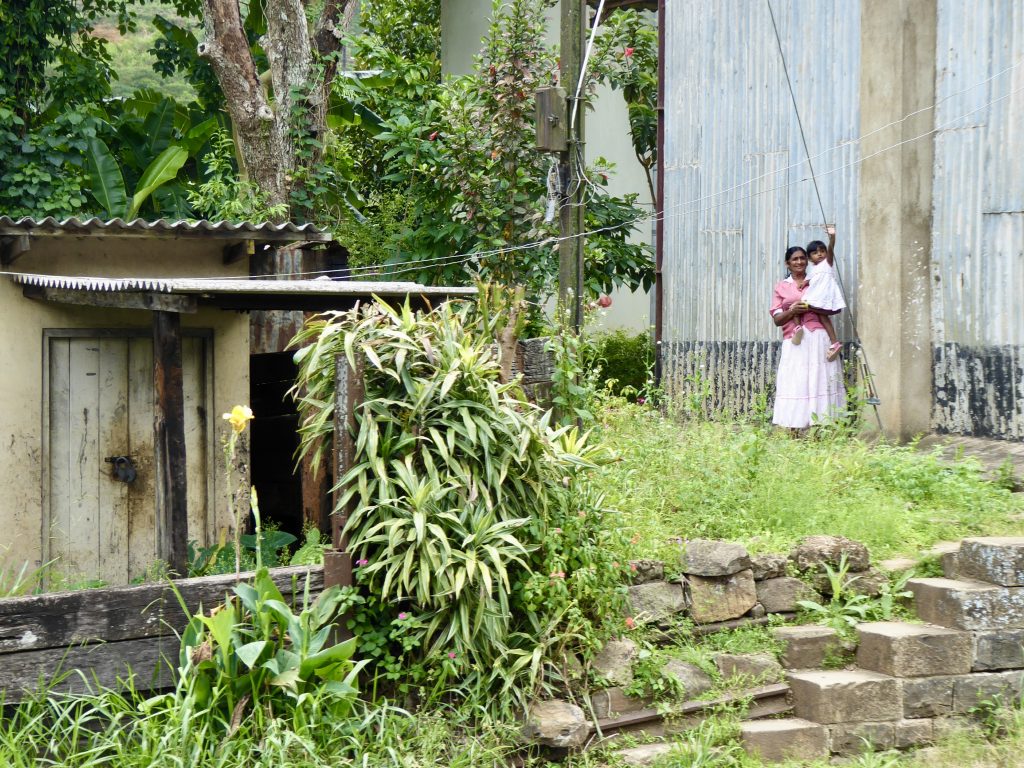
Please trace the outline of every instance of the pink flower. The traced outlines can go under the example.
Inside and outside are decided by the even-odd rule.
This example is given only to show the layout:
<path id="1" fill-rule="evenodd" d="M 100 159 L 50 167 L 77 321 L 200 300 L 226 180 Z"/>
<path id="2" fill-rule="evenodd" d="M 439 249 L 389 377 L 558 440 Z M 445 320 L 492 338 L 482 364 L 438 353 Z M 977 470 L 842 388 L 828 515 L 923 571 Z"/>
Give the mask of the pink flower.
<path id="1" fill-rule="evenodd" d="M 624 50 L 624 56 L 627 58 L 633 57 L 632 56 L 634 52 L 634 48 L 632 47 L 626 47 Z"/>
<path id="2" fill-rule="evenodd" d="M 636 400 L 637 404 L 642 405 L 646 402 L 646 398 L 642 396 L 638 396 Z"/>
<path id="3" fill-rule="evenodd" d="M 637 567 L 636 563 L 630 563 L 630 569 L 633 573 L 637 571 Z"/>
<path id="4" fill-rule="evenodd" d="M 439 135 L 439 131 L 434 130 L 428 137 L 429 141 L 435 141 Z"/>
<path id="5" fill-rule="evenodd" d="M 609 308 L 612 304 L 612 298 L 607 295 L 601 295 L 597 301 L 600 307 L 605 308 Z"/>
<path id="6" fill-rule="evenodd" d="M 449 652 L 448 654 L 448 658 L 451 659 L 455 659 L 457 655 L 455 652 Z"/>
<path id="7" fill-rule="evenodd" d="M 553 530 L 554 533 L 562 533 L 562 528 L 558 527 L 555 527 Z"/>
<path id="8" fill-rule="evenodd" d="M 631 630 L 635 628 L 636 624 L 634 617 L 627 617 L 624 621 L 626 627 Z"/>
<path id="9" fill-rule="evenodd" d="M 357 560 L 356 563 L 357 567 L 362 567 L 368 565 L 368 560 L 364 558 Z"/>
<path id="10" fill-rule="evenodd" d="M 408 614 L 404 612 L 400 612 L 398 615 L 398 620 L 404 620 L 408 618 Z"/>

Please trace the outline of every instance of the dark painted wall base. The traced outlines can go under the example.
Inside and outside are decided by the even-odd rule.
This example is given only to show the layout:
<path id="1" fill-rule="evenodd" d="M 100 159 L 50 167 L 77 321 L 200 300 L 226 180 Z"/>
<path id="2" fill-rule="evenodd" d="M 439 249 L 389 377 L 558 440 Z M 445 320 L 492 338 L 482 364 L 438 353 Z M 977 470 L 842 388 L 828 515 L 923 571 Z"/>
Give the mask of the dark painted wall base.
<path id="1" fill-rule="evenodd" d="M 933 346 L 934 391 L 932 420 L 935 431 L 1014 440 L 1024 440 L 1024 346 L 967 347 L 952 343 Z"/>

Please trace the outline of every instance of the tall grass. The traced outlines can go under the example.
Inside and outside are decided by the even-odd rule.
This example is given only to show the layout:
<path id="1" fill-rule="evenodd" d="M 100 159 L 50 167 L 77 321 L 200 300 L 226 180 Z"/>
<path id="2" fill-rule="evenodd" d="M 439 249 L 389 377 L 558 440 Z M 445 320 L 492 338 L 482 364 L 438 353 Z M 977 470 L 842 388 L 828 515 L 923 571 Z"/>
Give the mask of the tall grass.
<path id="1" fill-rule="evenodd" d="M 594 483 L 606 496 L 608 505 L 621 511 L 636 556 L 664 556 L 667 562 L 675 562 L 676 539 L 717 538 L 743 541 L 754 551 L 785 551 L 803 536 L 815 534 L 843 535 L 867 543 L 874 557 L 915 553 L 938 540 L 1024 530 L 1017 517 L 1024 508 L 1024 495 L 1011 493 L 983 479 L 978 463 L 968 459 L 949 464 L 936 453 L 924 453 L 911 446 L 873 445 L 845 435 L 799 439 L 752 424 L 673 421 L 648 408 L 615 401 L 599 413 L 599 436 L 620 458 L 594 473 Z"/>

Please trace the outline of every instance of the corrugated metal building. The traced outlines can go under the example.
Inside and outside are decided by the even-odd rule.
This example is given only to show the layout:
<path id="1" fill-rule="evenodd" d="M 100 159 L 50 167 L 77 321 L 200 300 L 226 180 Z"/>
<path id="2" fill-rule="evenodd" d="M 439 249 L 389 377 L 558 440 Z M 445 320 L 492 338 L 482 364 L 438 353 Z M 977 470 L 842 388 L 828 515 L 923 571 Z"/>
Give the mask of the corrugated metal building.
<path id="1" fill-rule="evenodd" d="M 888 331 L 907 345 L 932 344 L 931 421 L 915 427 L 1022 440 L 1024 427 L 1024 161 L 1024 0 L 893 0 L 771 0 L 827 219 L 838 228 L 837 259 L 851 308 L 837 328 L 842 338 L 852 340 L 859 309 L 873 315 L 883 298 L 859 272 L 867 267 L 901 279 L 907 255 L 866 253 L 870 267 L 861 256 L 861 243 L 887 222 L 863 212 L 879 210 L 878 179 L 863 185 L 862 173 L 877 173 L 877 152 L 898 154 L 902 165 L 891 185 L 931 185 L 931 211 L 922 211 L 932 242 L 905 247 L 930 250 L 931 289 L 908 286 L 902 303 L 930 305 L 931 328 L 918 332 L 897 313 Z M 786 275 L 782 260 L 785 247 L 823 237 L 823 223 L 766 2 L 703 0 L 663 4 L 664 78 L 662 360 L 665 385 L 675 395 L 709 386 L 714 407 L 741 412 L 772 389 L 781 337 L 767 313 L 773 283 Z M 892 71 L 893 87 L 881 91 L 864 81 L 868 56 L 878 79 L 878 46 L 892 46 L 893 40 L 876 39 L 880 27 L 907 51 L 907 72 Z M 936 38 L 933 57 L 935 110 L 920 112 L 913 97 L 924 95 L 930 107 L 932 90 L 904 82 L 921 76 L 916 46 L 931 46 L 928 33 Z M 877 381 L 902 353 L 880 338 L 866 344 Z M 901 115 L 898 126 L 880 119 L 879 98 Z M 906 135 L 924 119 L 921 135 Z M 908 435 L 906 418 L 894 432 Z M 928 363 L 914 375 L 927 376 Z"/>

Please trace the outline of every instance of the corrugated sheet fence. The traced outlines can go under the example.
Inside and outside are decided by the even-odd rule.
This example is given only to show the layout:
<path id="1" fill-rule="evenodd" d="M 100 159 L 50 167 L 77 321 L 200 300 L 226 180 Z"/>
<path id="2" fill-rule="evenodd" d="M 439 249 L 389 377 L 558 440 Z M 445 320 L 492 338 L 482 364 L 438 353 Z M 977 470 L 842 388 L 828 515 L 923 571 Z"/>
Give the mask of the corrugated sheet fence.
<path id="1" fill-rule="evenodd" d="M 1024 440 L 1024 118 L 1024 0 L 986 0 L 970 4 L 959 0 L 939 0 L 936 63 L 936 123 L 932 250 L 933 365 L 935 390 L 933 425 L 939 430 Z"/>
<path id="2" fill-rule="evenodd" d="M 743 410 L 773 386 L 780 337 L 767 312 L 774 283 L 784 277 L 783 255 L 787 246 L 824 238 L 823 225 L 766 4 L 747 0 L 694 0 L 666 5 L 666 92 L 664 298 L 663 356 L 666 388 L 677 396 L 709 385 L 713 407 L 731 411 Z M 859 1 L 772 0 L 827 215 L 838 227 L 837 255 L 851 304 L 855 310 L 858 165 L 859 95 L 860 5 Z M 837 329 L 848 339 L 852 336 L 847 319 Z"/>

